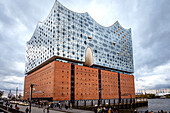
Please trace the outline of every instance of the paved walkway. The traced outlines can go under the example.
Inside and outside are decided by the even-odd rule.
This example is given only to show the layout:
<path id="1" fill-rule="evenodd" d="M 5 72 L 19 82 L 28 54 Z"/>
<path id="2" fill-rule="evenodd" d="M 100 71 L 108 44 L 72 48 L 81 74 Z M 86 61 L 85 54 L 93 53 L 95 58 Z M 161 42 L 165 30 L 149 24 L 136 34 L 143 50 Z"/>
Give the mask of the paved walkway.
<path id="1" fill-rule="evenodd" d="M 32 105 L 31 109 L 31 113 L 43 113 L 43 109 L 42 108 L 34 107 Z M 25 112 L 25 110 L 28 106 L 29 109 L 29 106 L 16 105 L 19 107 L 19 111 Z M 48 113 L 64 113 L 61 111 L 49 110 L 50 112 Z M 15 105 L 16 104 L 13 104 L 13 109 Z M 44 112 L 47 113 L 47 110 Z"/>
<path id="2" fill-rule="evenodd" d="M 83 110 L 75 109 L 69 110 L 71 109 L 66 110 L 65 108 L 59 109 L 58 107 L 56 108 L 50 108 L 49 112 L 50 111 L 49 113 L 95 113 L 93 111 Z M 31 109 L 32 107 L 31 111 L 32 109 L 32 113 L 43 113 L 43 109 L 42 108 L 34 107 L 32 105 Z M 26 106 L 17 105 L 20 109 L 18 110 L 25 112 L 25 109 L 28 107 L 29 109 L 29 106 Z M 13 103 L 13 108 L 15 106 Z M 47 109 L 46 112 L 44 113 L 47 113 Z"/>
<path id="3" fill-rule="evenodd" d="M 75 109 L 69 110 L 71 109 L 66 110 L 65 108 L 60 109 L 57 107 L 58 108 L 54 108 L 52 109 L 57 110 L 69 113 L 95 113 L 93 111 L 85 110 Z"/>

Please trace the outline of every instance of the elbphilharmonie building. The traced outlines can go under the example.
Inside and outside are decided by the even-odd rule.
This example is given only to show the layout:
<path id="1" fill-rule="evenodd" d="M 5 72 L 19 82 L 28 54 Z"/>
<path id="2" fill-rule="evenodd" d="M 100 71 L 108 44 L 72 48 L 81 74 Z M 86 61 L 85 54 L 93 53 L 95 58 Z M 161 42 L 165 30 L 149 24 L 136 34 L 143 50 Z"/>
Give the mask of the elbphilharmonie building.
<path id="1" fill-rule="evenodd" d="M 76 62 L 85 63 L 86 51 L 88 47 L 92 53 L 92 64 L 90 65 L 95 65 L 107 67 L 114 69 L 121 70 L 127 72 L 133 72 L 133 59 L 132 46 L 131 29 L 126 29 L 121 26 L 117 20 L 112 26 L 106 27 L 99 24 L 87 13 L 80 13 L 74 12 L 68 9 L 58 2 L 56 1 L 50 13 L 44 22 L 39 22 L 31 39 L 27 42 L 26 73 L 35 68 L 52 57 L 56 56 L 60 59 L 64 58 L 70 61 L 74 60 Z"/>
<path id="2" fill-rule="evenodd" d="M 126 91 L 126 92 L 131 92 L 134 97 L 134 78 L 133 74 L 134 70 L 133 63 L 133 55 L 132 44 L 131 29 L 126 29 L 121 26 L 117 20 L 112 26 L 106 27 L 99 24 L 87 13 L 80 13 L 72 11 L 65 7 L 60 3 L 56 0 L 47 18 L 42 22 L 38 23 L 34 32 L 31 38 L 27 43 L 26 54 L 26 66 L 25 73 L 26 73 L 24 93 L 25 97 L 29 97 L 26 92 L 27 88 L 29 91 L 29 85 L 32 83 L 39 84 L 37 89 L 41 89 L 43 87 L 42 84 L 44 84 L 43 80 L 49 78 L 51 82 L 54 78 L 54 83 L 48 82 L 48 86 L 50 83 L 52 87 L 51 93 L 47 94 L 47 96 L 44 96 L 45 91 L 44 90 L 43 97 L 51 97 L 55 100 L 76 100 L 77 91 L 80 93 L 78 100 L 83 99 L 82 95 L 88 94 L 88 93 L 81 93 L 87 91 L 79 91 L 75 88 L 80 86 L 76 82 L 76 75 L 82 74 L 83 69 L 85 68 L 83 73 L 87 73 L 88 69 L 96 73 L 96 87 L 93 94 L 89 93 L 92 97 L 86 100 L 93 100 L 102 98 L 111 99 L 116 95 L 115 98 L 120 97 L 121 88 Z M 60 75 L 57 69 L 61 68 L 54 68 L 54 70 L 49 72 L 44 75 L 41 71 L 46 71 L 50 69 L 44 70 L 48 65 L 52 65 L 55 61 L 54 67 L 58 65 L 67 66 L 68 70 L 66 75 L 68 75 L 68 91 L 65 90 L 64 94 L 60 89 L 61 95 L 58 92 L 57 95 L 63 96 L 66 94 L 71 96 L 66 99 L 55 97 L 55 88 L 60 88 L 60 86 L 55 85 L 55 74 Z M 117 87 L 114 94 L 111 87 L 110 92 L 108 95 L 98 93 L 103 84 L 109 81 L 109 80 L 102 83 L 102 70 L 105 77 L 106 76 L 115 79 L 114 81 L 117 81 L 113 87 Z M 121 75 L 126 78 L 130 77 L 126 82 L 131 82 L 126 84 L 123 83 L 121 84 L 127 87 L 129 84 L 129 90 L 127 91 L 127 88 L 123 89 L 120 82 L 123 78 L 121 80 Z M 35 94 L 35 98 L 42 98 L 42 95 L 42 94 Z M 81 66 L 80 73 L 75 73 Z M 40 79 L 42 76 L 46 77 L 42 80 Z M 74 72 L 70 71 L 74 69 Z M 112 81 L 108 82 L 112 84 Z M 106 75 L 105 71 L 108 72 Z M 115 73 L 115 77 L 113 76 Z M 85 80 L 86 82 L 89 80 Z M 63 83 L 61 80 L 61 84 Z M 33 79 L 36 78 L 37 80 Z"/>

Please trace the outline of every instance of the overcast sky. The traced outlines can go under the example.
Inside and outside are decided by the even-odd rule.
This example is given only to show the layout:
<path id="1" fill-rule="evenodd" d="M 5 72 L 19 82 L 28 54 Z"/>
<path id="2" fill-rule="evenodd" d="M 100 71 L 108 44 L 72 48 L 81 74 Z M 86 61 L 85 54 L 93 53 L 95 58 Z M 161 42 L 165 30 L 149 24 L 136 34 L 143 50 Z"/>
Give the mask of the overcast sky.
<path id="1" fill-rule="evenodd" d="M 133 51 L 134 55 L 135 79 L 136 89 L 151 89 L 166 88 L 170 88 L 170 0 L 60 0 L 58 1 L 71 10 L 78 12 L 87 12 L 100 24 L 104 26 L 109 26 L 118 20 L 123 27 L 127 29 L 131 27 L 132 31 Z M 9 92 L 9 89 L 14 90 L 19 87 L 20 92 L 23 92 L 24 85 L 25 55 L 26 47 L 26 43 L 31 37 L 34 31 L 36 26 L 39 21 L 43 21 L 48 15 L 55 1 L 56 0 L 0 0 L 0 90 L 5 90 L 5 93 Z"/>

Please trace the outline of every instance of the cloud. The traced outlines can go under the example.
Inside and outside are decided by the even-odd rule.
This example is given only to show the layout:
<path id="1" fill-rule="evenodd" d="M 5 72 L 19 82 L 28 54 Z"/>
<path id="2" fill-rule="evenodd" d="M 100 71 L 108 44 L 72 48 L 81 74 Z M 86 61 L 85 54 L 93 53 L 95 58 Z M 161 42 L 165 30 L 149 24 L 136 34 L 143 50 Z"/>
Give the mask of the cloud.
<path id="1" fill-rule="evenodd" d="M 141 72 L 143 72 L 142 75 L 137 78 L 135 83 L 136 85 L 136 90 L 143 89 L 155 89 L 166 88 L 170 88 L 170 83 L 169 85 L 170 81 L 169 77 L 170 69 L 170 62 L 166 63 L 168 64 L 161 65 L 156 67 L 152 69 L 146 68 L 143 69 L 138 71 L 137 73 L 141 74 Z"/>
<path id="2" fill-rule="evenodd" d="M 1 80 L 0 85 L 0 90 L 4 90 L 6 95 L 10 89 L 14 91 L 17 86 L 22 91 L 23 91 L 24 83 L 25 59 L 26 43 L 31 37 L 33 33 L 38 22 L 38 21 L 42 21 L 46 18 L 52 7 L 54 2 L 54 0 L 49 1 L 45 1 L 37 0 L 39 1 L 29 0 L 17 0 L 13 1 L 9 0 L 4 0 L 6 1 L 0 1 L 0 49 L 1 53 L 0 58 L 0 76 Z M 8 80 L 10 81 L 4 81 L 3 79 Z M 46 6 L 46 8 L 43 7 Z"/>
<path id="3" fill-rule="evenodd" d="M 13 94 L 16 94 L 16 91 L 15 93 L 17 86 L 18 88 L 18 95 L 19 93 L 23 94 L 24 84 L 23 83 L 24 77 L 22 76 L 23 77 L 13 76 L 4 76 L 2 77 L 1 75 L 0 86 L 1 86 L 0 90 L 4 91 L 4 96 L 7 96 L 10 90 L 11 90 Z"/>
<path id="4" fill-rule="evenodd" d="M 146 1 L 141 2 L 141 4 L 138 11 L 139 11 L 138 14 L 140 14 L 136 19 L 138 20 L 139 17 L 140 17 L 142 21 L 138 21 L 139 25 L 137 26 L 136 26 L 138 31 L 134 32 L 134 49 L 135 55 L 134 55 L 136 64 L 135 67 L 139 69 L 140 68 L 146 65 L 150 68 L 153 68 L 160 65 L 165 64 L 170 60 L 170 58 L 168 57 L 170 54 L 169 50 L 170 46 L 168 43 L 170 43 L 169 37 L 170 31 L 168 30 L 170 25 L 169 21 L 170 15 L 168 12 L 169 10 L 170 12 L 170 7 L 168 7 L 169 1 L 157 1 L 157 0 L 153 2 L 151 0 L 148 4 Z M 138 40 L 137 43 L 136 42 L 135 44 L 136 40 Z M 144 17 L 139 16 L 141 15 Z"/>

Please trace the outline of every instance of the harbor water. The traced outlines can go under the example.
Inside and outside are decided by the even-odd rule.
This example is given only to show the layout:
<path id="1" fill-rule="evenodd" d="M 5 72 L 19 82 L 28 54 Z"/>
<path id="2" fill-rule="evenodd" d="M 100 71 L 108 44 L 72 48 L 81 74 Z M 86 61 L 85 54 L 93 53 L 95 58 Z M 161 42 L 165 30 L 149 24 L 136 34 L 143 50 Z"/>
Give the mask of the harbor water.
<path id="1" fill-rule="evenodd" d="M 148 106 L 146 107 L 142 107 L 135 109 L 138 111 L 147 111 L 145 110 L 151 111 L 151 110 L 155 112 L 163 110 L 164 111 L 165 109 L 168 113 L 170 110 L 170 99 L 148 99 Z"/>

